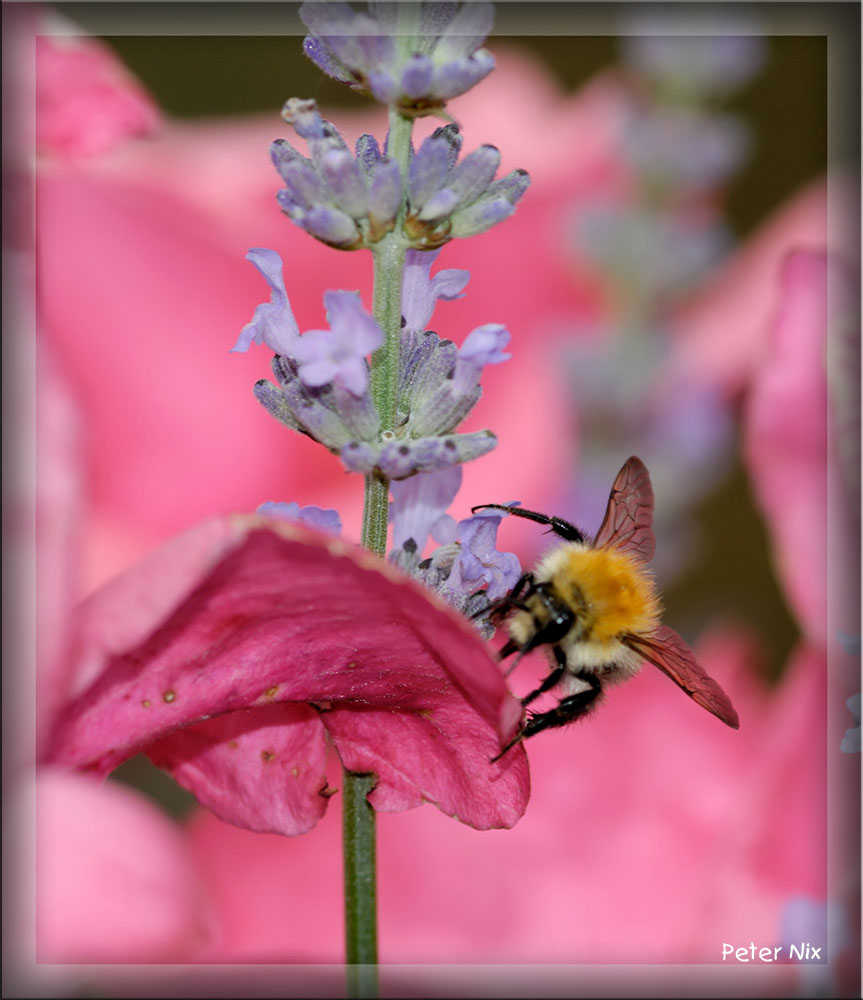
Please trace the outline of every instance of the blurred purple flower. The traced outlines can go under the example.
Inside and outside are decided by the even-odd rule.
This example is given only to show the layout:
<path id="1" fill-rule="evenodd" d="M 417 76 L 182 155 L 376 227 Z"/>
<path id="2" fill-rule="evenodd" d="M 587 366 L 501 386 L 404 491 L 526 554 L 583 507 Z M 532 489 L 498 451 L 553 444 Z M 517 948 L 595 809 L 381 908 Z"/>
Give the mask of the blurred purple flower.
<path id="1" fill-rule="evenodd" d="M 622 138 L 624 153 L 637 169 L 659 178 L 668 185 L 701 189 L 713 187 L 721 183 L 742 164 L 749 150 L 750 134 L 744 122 L 732 115 L 710 115 L 691 110 L 672 109 L 661 107 L 651 113 L 639 108 L 625 123 Z"/>
<path id="2" fill-rule="evenodd" d="M 750 33 L 754 25 L 713 18 L 694 11 L 691 25 L 682 22 L 679 15 L 651 9 L 629 18 L 628 31 L 624 36 L 623 55 L 625 62 L 641 73 L 653 79 L 658 86 L 678 94 L 692 94 L 698 97 L 727 94 L 741 87 L 759 72 L 765 57 L 764 37 Z"/>
<path id="3" fill-rule="evenodd" d="M 861 694 L 857 693 L 846 700 L 847 707 L 853 716 L 856 722 L 856 726 L 848 729 L 845 734 L 841 742 L 840 748 L 843 753 L 861 753 Z"/>
<path id="4" fill-rule="evenodd" d="M 333 509 L 323 509 L 313 505 L 301 506 L 296 502 L 281 502 L 267 501 L 258 507 L 254 513 L 283 518 L 293 521 L 302 523 L 310 527 L 337 535 L 341 534 L 342 526 L 338 512 Z"/>

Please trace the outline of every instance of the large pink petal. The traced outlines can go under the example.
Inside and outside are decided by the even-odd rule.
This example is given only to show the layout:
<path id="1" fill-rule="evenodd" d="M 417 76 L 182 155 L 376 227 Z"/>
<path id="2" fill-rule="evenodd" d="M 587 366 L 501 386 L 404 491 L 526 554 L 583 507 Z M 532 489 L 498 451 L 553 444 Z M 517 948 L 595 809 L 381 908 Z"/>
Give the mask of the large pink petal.
<path id="1" fill-rule="evenodd" d="M 316 710 L 304 704 L 283 703 L 236 711 L 178 730 L 147 748 L 149 758 L 168 772 L 220 818 L 262 832 L 276 832 L 288 835 L 303 834 L 315 826 L 325 812 L 327 783 L 325 770 L 326 746 L 323 726 Z"/>
<path id="2" fill-rule="evenodd" d="M 204 943 L 207 932 L 203 916 L 203 901 L 191 852 L 178 827 L 141 795 L 114 783 L 104 784 L 84 776 L 44 770 L 36 778 L 36 957 L 39 962 L 170 962 L 184 959 Z"/>
<path id="3" fill-rule="evenodd" d="M 339 540 L 278 519 L 239 515 L 206 523 L 156 552 L 143 564 L 90 598 L 74 622 L 73 664 L 86 678 L 78 696 L 63 711 L 48 758 L 57 762 L 108 771 L 131 754 L 191 724 L 240 709 L 282 702 L 314 702 L 325 712 L 334 705 L 417 715 L 430 723 L 421 727 L 425 740 L 441 742 L 433 764 L 446 768 L 445 775 L 413 776 L 431 783 L 417 791 L 475 826 L 491 825 L 503 817 L 512 823 L 526 805 L 528 781 L 520 747 L 493 767 L 487 762 L 516 730 L 521 713 L 488 649 L 468 622 L 385 562 Z M 264 797 L 244 803 L 234 798 L 235 820 L 258 829 L 275 829 L 281 804 Z M 470 773 L 477 795 L 442 797 L 441 784 L 461 785 Z M 381 729 L 376 750 L 383 765 L 392 759 L 392 732 Z M 386 801 L 389 769 L 382 766 L 377 794 Z M 232 755 L 219 750 L 217 770 L 231 767 Z M 399 782 L 393 782 L 392 794 L 403 795 Z M 500 774 L 509 771 L 512 777 L 499 784 Z M 368 734 L 357 721 L 355 732 Z"/>
<path id="4" fill-rule="evenodd" d="M 444 705 L 414 714 L 347 708 L 335 709 L 324 716 L 326 727 L 346 768 L 357 773 L 374 771 L 381 779 L 368 799 L 377 810 L 385 812 L 403 811 L 430 800 L 449 816 L 474 818 L 469 824 L 479 829 L 511 827 L 519 820 L 524 810 L 524 793 L 529 785 L 526 754 L 509 752 L 499 764 L 493 765 L 493 775 L 489 781 L 477 782 L 476 775 L 485 773 L 489 763 L 487 735 L 481 717 L 465 714 L 457 703 Z"/>

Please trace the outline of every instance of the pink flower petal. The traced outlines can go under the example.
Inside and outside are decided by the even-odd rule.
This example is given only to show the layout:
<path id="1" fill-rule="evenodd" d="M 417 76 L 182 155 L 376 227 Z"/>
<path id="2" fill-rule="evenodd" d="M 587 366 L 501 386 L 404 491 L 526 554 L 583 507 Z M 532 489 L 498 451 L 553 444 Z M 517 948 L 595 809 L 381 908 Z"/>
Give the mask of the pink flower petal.
<path id="1" fill-rule="evenodd" d="M 423 723 L 402 723 L 400 739 L 422 739 L 428 770 L 413 768 L 411 805 L 428 798 L 473 826 L 511 825 L 527 806 L 528 776 L 520 746 L 494 767 L 488 761 L 515 732 L 522 714 L 488 648 L 468 622 L 382 560 L 345 543 L 290 522 L 263 517 L 235 516 L 207 522 L 154 553 L 149 559 L 92 597 L 73 619 L 72 668 L 85 676 L 88 685 L 62 711 L 49 755 L 52 761 L 107 772 L 128 756 L 188 726 L 228 712 L 285 702 L 318 703 L 328 727 L 327 707 L 351 707 L 423 718 Z M 362 768 L 380 773 L 376 795 L 389 809 L 408 807 L 404 781 L 392 768 L 393 755 L 414 753 L 386 727 L 372 735 L 357 713 L 333 722 L 345 744 L 354 736 L 370 751 Z M 168 762 L 182 781 L 184 775 L 222 810 L 229 808 L 210 786 L 215 778 L 241 781 L 250 764 L 245 762 L 237 775 L 226 762 L 227 750 L 213 747 L 205 735 L 207 762 L 186 766 L 179 758 L 198 753 L 198 743 L 168 744 Z M 277 782 L 260 778 L 259 796 L 232 798 L 231 819 L 255 829 L 273 829 L 285 797 Z M 307 805 L 301 815 L 279 823 L 280 832 L 292 832 L 307 823 L 315 808 Z M 305 790 L 316 798 L 319 786 Z"/>
<path id="2" fill-rule="evenodd" d="M 39 962 L 117 962 L 176 961 L 191 954 L 205 939 L 202 903 L 191 852 L 178 827 L 141 795 L 114 783 L 103 784 L 87 777 L 49 770 L 40 772 L 36 782 L 36 957 Z"/>
<path id="3" fill-rule="evenodd" d="M 148 756 L 222 819 L 261 832 L 273 832 L 291 835 L 306 833 L 316 825 L 326 809 L 325 735 L 318 711 L 304 704 L 284 703 L 237 711 L 181 729 L 148 748 Z"/>
<path id="4" fill-rule="evenodd" d="M 746 422 L 746 452 L 755 490 L 774 540 L 777 561 L 791 604 L 808 635 L 824 640 L 827 626 L 827 391 L 826 360 L 827 326 L 827 259 L 824 254 L 801 251 L 788 256 L 779 275 L 779 305 L 761 368 L 757 373 L 749 401 Z"/>
<path id="5" fill-rule="evenodd" d="M 476 776 L 489 770 L 488 741 L 484 726 L 479 716 L 468 717 L 457 705 L 444 705 L 415 714 L 363 710 L 355 708 L 340 708 L 324 714 L 326 727 L 346 768 L 357 773 L 373 771 L 381 778 L 368 800 L 380 812 L 396 812 L 415 807 L 426 801 L 432 802 L 445 813 L 458 818 L 478 829 L 513 827 L 524 811 L 524 792 L 529 783 L 526 754 L 509 754 L 491 768 L 492 775 L 489 781 L 477 782 Z"/>

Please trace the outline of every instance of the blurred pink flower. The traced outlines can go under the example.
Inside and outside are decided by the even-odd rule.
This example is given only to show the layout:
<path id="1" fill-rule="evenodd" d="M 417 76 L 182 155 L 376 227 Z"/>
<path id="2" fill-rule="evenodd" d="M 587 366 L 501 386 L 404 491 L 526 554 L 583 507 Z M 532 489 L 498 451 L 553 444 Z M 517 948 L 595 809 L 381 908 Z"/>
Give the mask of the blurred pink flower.
<path id="1" fill-rule="evenodd" d="M 52 963 L 172 962 L 186 960 L 200 949 L 208 935 L 203 894 L 191 847 L 182 829 L 145 797 L 123 786 L 52 768 L 40 769 L 35 785 L 35 925 L 37 961 Z"/>
<path id="2" fill-rule="evenodd" d="M 775 314 L 746 405 L 746 455 L 752 481 L 773 542 L 778 568 L 796 617 L 806 635 L 823 646 L 827 637 L 827 472 L 828 440 L 827 411 L 827 259 L 824 252 L 798 251 L 787 256 L 777 273 Z"/>
<path id="3" fill-rule="evenodd" d="M 147 93 L 114 57 L 110 49 L 95 39 L 80 35 L 40 34 L 35 37 L 36 59 L 36 145 L 39 152 L 63 159 L 92 156 L 105 153 L 128 136 L 147 136 L 156 132 L 160 123 L 159 112 Z"/>
<path id="4" fill-rule="evenodd" d="M 18 888 L 26 895 L 34 894 L 35 952 L 37 962 L 160 962 L 180 960 L 200 948 L 210 932 L 205 916 L 204 897 L 190 846 L 180 827 L 140 793 L 117 784 L 104 784 L 88 776 L 71 774 L 61 769 L 38 767 L 31 781 L 17 776 L 17 796 L 27 793 L 24 808 L 15 810 L 18 822 L 35 821 L 35 839 L 30 858 L 35 882 Z M 73 679 L 61 664 L 75 571 L 77 513 L 80 508 L 80 418 L 55 365 L 39 344 L 40 390 L 44 395 L 38 414 L 39 441 L 35 502 L 35 559 L 39 596 L 35 698 L 36 746 L 44 746 Z"/>
<path id="5" fill-rule="evenodd" d="M 685 377 L 687 371 L 702 379 L 707 376 L 729 396 L 735 396 L 743 391 L 765 357 L 776 301 L 776 281 L 785 256 L 794 249 L 843 253 L 840 226 L 828 228 L 828 208 L 832 200 L 838 214 L 853 209 L 855 182 L 849 175 L 837 172 L 828 178 L 821 178 L 811 183 L 756 231 L 741 249 L 727 260 L 677 315 L 675 322 L 678 345 L 677 365 Z"/>
<path id="6" fill-rule="evenodd" d="M 47 762 L 106 773 L 142 749 L 222 818 L 250 829 L 291 835 L 308 832 L 323 815 L 330 794 L 325 773 L 325 734 L 349 770 L 378 776 L 368 801 L 379 811 L 401 811 L 428 801 L 477 829 L 514 825 L 525 810 L 529 786 L 523 748 L 493 766 L 488 762 L 516 732 L 522 713 L 485 643 L 470 623 L 391 565 L 350 544 L 277 517 L 235 516 L 208 521 L 166 544 L 95 594 L 73 614 L 69 647 L 74 689 L 56 721 L 46 755 Z"/>

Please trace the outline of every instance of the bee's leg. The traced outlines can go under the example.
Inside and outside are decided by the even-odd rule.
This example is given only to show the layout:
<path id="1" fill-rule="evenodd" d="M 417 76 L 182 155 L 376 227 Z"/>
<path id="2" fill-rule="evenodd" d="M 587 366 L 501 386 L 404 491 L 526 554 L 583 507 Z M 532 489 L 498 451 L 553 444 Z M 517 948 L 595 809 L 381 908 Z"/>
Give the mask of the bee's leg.
<path id="1" fill-rule="evenodd" d="M 566 659 L 562 649 L 555 645 L 552 649 L 558 666 L 550 673 L 539 687 L 522 699 L 522 705 L 526 706 L 541 694 L 555 686 L 561 680 L 566 669 Z M 502 757 L 515 745 L 528 736 L 547 727 L 543 726 L 530 730 L 531 724 L 547 715 L 555 714 L 550 712 L 537 715 L 533 715 L 529 721 L 507 745 L 489 762 L 494 763 Z M 592 684 L 596 683 L 596 690 L 591 689 L 581 695 L 591 695 L 594 699 L 599 692 L 599 681 L 591 675 L 585 675 L 584 679 Z M 547 725 L 562 725 L 562 722 L 548 722 Z M 573 699 L 569 698 L 561 702 L 558 708 L 565 703 Z"/>
<path id="2" fill-rule="evenodd" d="M 524 596 L 529 596 L 534 586 L 534 578 L 532 573 L 528 572 L 521 576 L 515 585 L 506 596 L 493 602 L 480 613 L 501 621 L 511 609 L 516 607 L 526 611 L 527 607 L 519 600 Z"/>
<path id="3" fill-rule="evenodd" d="M 566 725 L 586 714 L 601 692 L 601 683 L 595 675 L 584 672 L 575 676 L 591 685 L 589 689 L 567 697 L 560 702 L 556 708 L 544 713 L 539 713 L 532 716 L 524 726 L 520 735 L 522 739 L 530 737 L 547 728 L 552 728 Z"/>
<path id="4" fill-rule="evenodd" d="M 547 676 L 540 686 L 522 699 L 522 705 L 526 706 L 538 697 L 558 684 L 565 672 L 566 668 L 566 660 L 565 655 L 560 647 L 555 645 L 552 649 L 558 666 Z"/>

